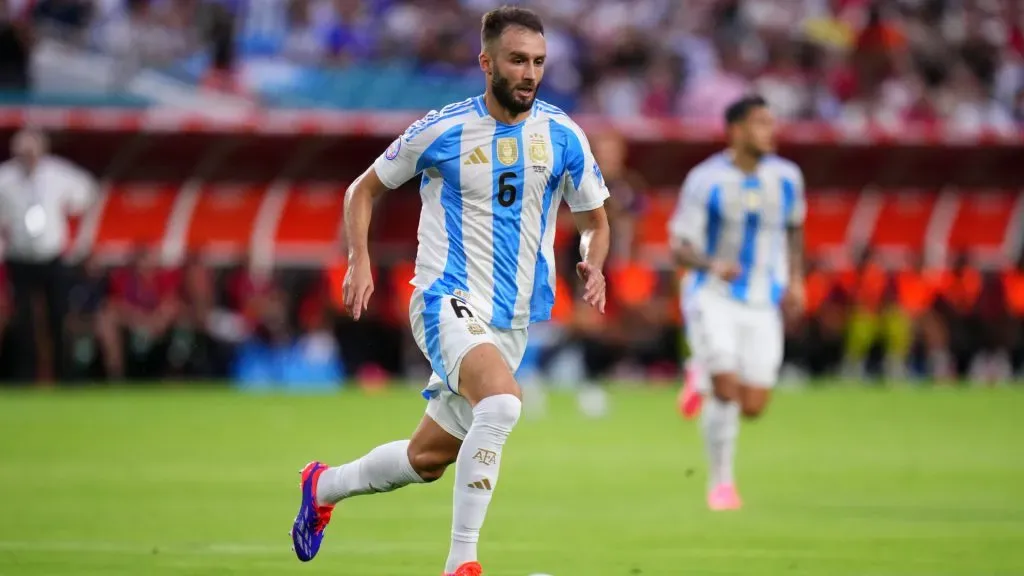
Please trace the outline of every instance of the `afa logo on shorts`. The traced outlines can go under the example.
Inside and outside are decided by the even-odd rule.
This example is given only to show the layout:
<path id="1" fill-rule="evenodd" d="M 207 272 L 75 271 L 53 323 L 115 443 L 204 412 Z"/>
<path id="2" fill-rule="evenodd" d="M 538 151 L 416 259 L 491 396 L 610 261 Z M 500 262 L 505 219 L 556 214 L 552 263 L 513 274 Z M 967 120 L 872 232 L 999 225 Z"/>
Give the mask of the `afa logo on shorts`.
<path id="1" fill-rule="evenodd" d="M 398 155 L 400 151 L 401 147 L 401 137 L 399 137 L 388 147 L 385 153 L 386 160 L 394 160 Z"/>

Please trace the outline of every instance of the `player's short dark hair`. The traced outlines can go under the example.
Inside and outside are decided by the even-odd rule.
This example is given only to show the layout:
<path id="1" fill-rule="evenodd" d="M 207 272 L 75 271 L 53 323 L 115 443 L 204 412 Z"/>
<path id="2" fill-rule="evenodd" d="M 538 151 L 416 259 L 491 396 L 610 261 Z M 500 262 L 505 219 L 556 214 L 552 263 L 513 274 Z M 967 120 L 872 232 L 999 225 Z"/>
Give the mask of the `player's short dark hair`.
<path id="1" fill-rule="evenodd" d="M 519 26 L 540 34 L 544 34 L 544 27 L 541 18 L 531 10 L 514 6 L 503 6 L 487 12 L 482 18 L 481 37 L 482 46 L 486 46 L 498 39 L 507 28 L 514 26 Z"/>
<path id="2" fill-rule="evenodd" d="M 752 111 L 758 108 L 763 108 L 768 106 L 767 102 L 761 95 L 747 95 L 728 106 L 725 112 L 725 119 L 726 125 L 732 125 L 736 123 L 744 121 Z"/>

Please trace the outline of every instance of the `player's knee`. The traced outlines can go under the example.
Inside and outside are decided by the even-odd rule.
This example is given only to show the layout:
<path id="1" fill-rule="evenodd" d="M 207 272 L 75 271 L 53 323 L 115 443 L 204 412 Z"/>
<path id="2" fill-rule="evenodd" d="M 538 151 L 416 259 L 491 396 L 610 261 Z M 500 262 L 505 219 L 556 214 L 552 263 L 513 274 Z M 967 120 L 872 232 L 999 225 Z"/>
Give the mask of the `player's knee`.
<path id="1" fill-rule="evenodd" d="M 492 396 L 488 396 L 477 403 L 473 410 L 474 418 L 474 424 L 490 428 L 497 432 L 506 434 L 511 431 L 518 421 L 521 415 L 522 405 L 520 398 L 513 394 L 499 394 Z"/>
<path id="2" fill-rule="evenodd" d="M 712 376 L 712 392 L 717 399 L 723 402 L 731 402 L 738 401 L 740 396 L 740 384 L 738 378 L 733 373 L 721 373 Z"/>
<path id="3" fill-rule="evenodd" d="M 761 416 L 765 408 L 764 404 L 743 404 L 741 407 L 741 413 L 744 418 L 748 420 L 752 420 Z"/>
<path id="4" fill-rule="evenodd" d="M 454 462 L 457 455 L 447 454 L 443 452 L 434 450 L 418 451 L 410 449 L 408 456 L 413 469 L 425 483 L 433 482 L 441 478 L 448 466 Z"/>

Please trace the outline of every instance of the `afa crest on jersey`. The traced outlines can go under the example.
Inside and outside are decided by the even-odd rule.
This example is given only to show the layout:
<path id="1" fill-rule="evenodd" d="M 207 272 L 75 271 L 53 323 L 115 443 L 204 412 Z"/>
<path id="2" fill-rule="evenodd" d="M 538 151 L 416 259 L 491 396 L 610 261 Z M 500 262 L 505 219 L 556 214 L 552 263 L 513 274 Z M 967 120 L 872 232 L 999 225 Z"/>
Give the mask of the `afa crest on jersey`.
<path id="1" fill-rule="evenodd" d="M 537 164 L 542 164 L 547 162 L 548 158 L 548 149 L 543 135 L 535 134 L 530 136 L 529 152 L 528 150 L 531 161 Z"/>
<path id="2" fill-rule="evenodd" d="M 511 165 L 516 163 L 519 157 L 518 142 L 517 138 L 513 137 L 504 137 L 497 140 L 496 144 L 498 160 L 505 165 Z"/>

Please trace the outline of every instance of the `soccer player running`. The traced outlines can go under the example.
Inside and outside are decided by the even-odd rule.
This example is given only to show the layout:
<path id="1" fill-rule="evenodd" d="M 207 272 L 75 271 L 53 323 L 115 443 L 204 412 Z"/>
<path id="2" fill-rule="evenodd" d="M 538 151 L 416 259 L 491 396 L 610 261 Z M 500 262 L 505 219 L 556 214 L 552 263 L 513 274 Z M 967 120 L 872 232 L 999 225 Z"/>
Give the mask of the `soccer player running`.
<path id="1" fill-rule="evenodd" d="M 611 237 L 603 205 L 609 194 L 583 131 L 560 110 L 535 98 L 544 72 L 546 46 L 541 19 L 529 10 L 505 7 L 487 13 L 482 20 L 482 51 L 478 59 L 488 83 L 484 94 L 430 113 L 407 129 L 346 191 L 345 217 L 350 262 L 344 286 L 346 307 L 358 321 L 374 291 L 367 237 L 374 198 L 422 173 L 420 192 L 422 200 L 414 290 L 410 308 L 413 335 L 434 371 L 422 395 L 427 399 L 426 414 L 410 439 L 380 445 L 358 460 L 334 468 L 314 460 L 302 470 L 302 501 L 291 532 L 297 558 L 307 562 L 317 554 L 336 503 L 357 495 L 391 491 L 407 485 L 437 480 L 453 462 L 455 474 L 451 544 L 444 575 L 475 576 L 483 573 L 477 557 L 477 542 L 499 474 L 503 445 L 521 415 L 520 389 L 513 375 L 524 353 L 528 324 L 549 319 L 555 287 L 554 236 L 557 211 L 562 198 L 567 202 L 584 237 L 576 270 L 585 282 L 583 301 L 604 312 L 605 282 L 602 272 Z"/>
<path id="2" fill-rule="evenodd" d="M 700 411 L 703 397 L 702 429 L 709 462 L 708 506 L 713 510 L 730 510 L 742 507 L 732 471 L 740 417 L 755 418 L 765 410 L 783 358 L 782 313 L 798 313 L 803 304 L 803 226 L 806 210 L 802 172 L 795 164 L 774 154 L 774 119 L 763 98 L 750 95 L 730 105 L 725 114 L 728 148 L 697 165 L 687 174 L 669 229 L 675 260 L 688 270 L 682 286 L 682 305 L 692 358 L 682 400 L 684 414 L 692 418 Z"/>

